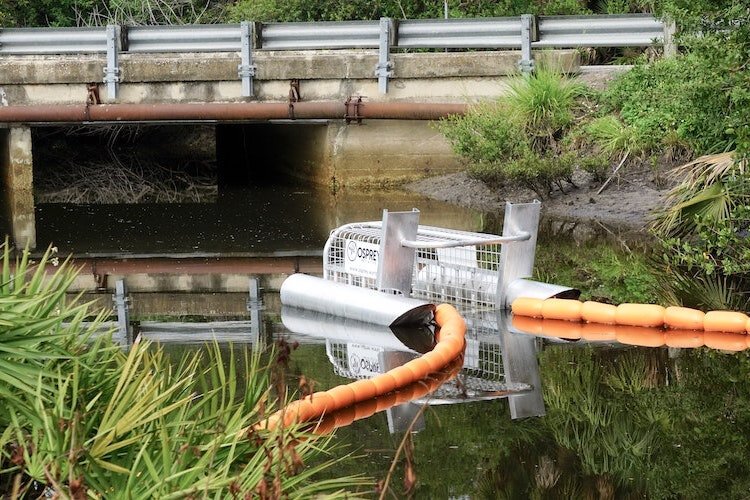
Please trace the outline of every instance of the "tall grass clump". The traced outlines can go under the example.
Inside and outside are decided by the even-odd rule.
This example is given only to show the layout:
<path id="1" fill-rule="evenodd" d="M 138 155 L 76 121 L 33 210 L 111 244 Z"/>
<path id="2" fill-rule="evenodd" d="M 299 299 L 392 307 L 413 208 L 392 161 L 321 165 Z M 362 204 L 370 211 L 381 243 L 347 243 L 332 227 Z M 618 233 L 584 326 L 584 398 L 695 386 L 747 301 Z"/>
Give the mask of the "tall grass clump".
<path id="1" fill-rule="evenodd" d="M 516 77 L 510 82 L 508 94 L 493 103 L 485 103 L 474 106 L 465 116 L 448 118 L 441 123 L 440 128 L 452 144 L 454 151 L 469 162 L 468 173 L 494 187 L 509 183 L 515 183 L 534 190 L 541 198 L 546 198 L 556 185 L 561 191 L 566 183 L 572 184 L 572 174 L 576 159 L 570 155 L 563 154 L 562 140 L 574 122 L 577 98 L 584 93 L 583 86 L 559 74 L 541 69 L 536 74 Z"/>
<path id="2" fill-rule="evenodd" d="M 540 70 L 529 77 L 517 77 L 510 81 L 510 91 L 505 100 L 507 104 L 509 113 L 517 118 L 525 133 L 532 138 L 531 143 L 532 147 L 540 153 L 554 148 L 573 122 L 574 116 L 573 110 L 576 102 L 576 98 L 583 94 L 584 88 L 581 84 L 552 71 L 546 70 Z"/>
<path id="3" fill-rule="evenodd" d="M 293 427 L 267 431 L 256 425 L 279 405 L 270 388 L 269 366 L 263 363 L 260 351 L 224 357 L 217 346 L 173 360 L 165 356 L 161 348 L 138 341 L 127 350 L 112 342 L 109 335 L 94 335 L 102 318 L 84 324 L 89 315 L 86 304 L 66 303 L 65 294 L 76 273 L 66 262 L 50 276 L 45 276 L 45 267 L 52 259 L 50 251 L 34 267 L 27 252 L 14 263 L 7 242 L 4 247 L 0 293 L 0 463 L 0 493 L 12 498 L 41 496 L 63 498 L 307 498 L 325 493 L 334 495 L 365 484 L 361 478 L 314 479 L 317 473 L 336 464 L 341 459 L 319 456 L 332 448 L 330 438 L 319 438 Z M 316 455 L 315 466 L 308 465 Z"/>

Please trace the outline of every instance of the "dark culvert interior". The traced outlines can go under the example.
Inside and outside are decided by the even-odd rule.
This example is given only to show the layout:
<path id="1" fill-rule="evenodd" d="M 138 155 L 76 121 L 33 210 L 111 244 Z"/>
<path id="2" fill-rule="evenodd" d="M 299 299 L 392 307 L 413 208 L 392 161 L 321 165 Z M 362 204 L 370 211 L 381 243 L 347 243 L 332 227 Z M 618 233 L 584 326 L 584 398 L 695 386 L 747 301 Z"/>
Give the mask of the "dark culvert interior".
<path id="1" fill-rule="evenodd" d="M 115 127 L 40 127 L 33 129 L 34 184 L 38 241 L 40 248 L 52 243 L 63 252 L 94 254 L 259 254 L 320 248 L 325 241 L 327 226 L 321 220 L 321 206 L 327 202 L 310 183 L 304 181 L 295 161 L 306 161 L 307 168 L 313 168 L 317 161 L 309 148 L 321 148 L 326 127 L 317 125 L 253 123 L 224 125 L 123 125 Z"/>

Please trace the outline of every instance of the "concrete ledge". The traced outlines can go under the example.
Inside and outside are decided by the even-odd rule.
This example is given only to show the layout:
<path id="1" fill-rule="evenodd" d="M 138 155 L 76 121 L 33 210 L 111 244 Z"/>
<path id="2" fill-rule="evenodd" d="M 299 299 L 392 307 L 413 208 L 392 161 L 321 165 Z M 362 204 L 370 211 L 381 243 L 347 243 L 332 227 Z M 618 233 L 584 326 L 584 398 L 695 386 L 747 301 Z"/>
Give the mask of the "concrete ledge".
<path id="1" fill-rule="evenodd" d="M 373 51 L 340 50 L 328 51 L 257 52 L 254 56 L 254 63 L 257 67 L 256 81 L 300 79 L 305 80 L 332 79 L 375 79 L 375 69 L 378 59 L 377 53 Z M 241 58 L 235 53 L 188 53 L 184 54 L 123 54 L 120 59 L 122 83 L 239 81 L 237 70 Z M 473 52 L 429 53 L 395 53 L 391 55 L 394 65 L 394 77 L 398 79 L 503 76 L 516 73 L 520 51 L 478 51 Z M 27 85 L 101 82 L 106 61 L 103 56 L 62 56 L 5 56 L 0 59 L 0 85 Z M 580 60 L 576 51 L 538 51 L 535 56 L 540 64 L 546 64 L 571 72 L 578 72 Z"/>

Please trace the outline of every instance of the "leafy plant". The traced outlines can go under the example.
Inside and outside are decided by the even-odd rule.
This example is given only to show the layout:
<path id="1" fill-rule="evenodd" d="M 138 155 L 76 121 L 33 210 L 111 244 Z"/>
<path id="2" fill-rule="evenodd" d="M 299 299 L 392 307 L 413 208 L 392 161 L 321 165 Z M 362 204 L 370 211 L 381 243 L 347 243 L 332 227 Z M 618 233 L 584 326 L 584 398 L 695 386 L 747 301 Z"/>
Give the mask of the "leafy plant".
<path id="1" fill-rule="evenodd" d="M 494 103 L 483 103 L 473 106 L 468 114 L 461 116 L 454 115 L 440 122 L 439 128 L 451 142 L 454 151 L 474 164 L 498 164 L 506 160 L 522 157 L 530 148 L 524 133 L 524 126 L 520 116 L 514 112 L 504 99 Z"/>
<path id="2" fill-rule="evenodd" d="M 73 337 L 89 335 L 96 327 L 96 322 L 86 326 L 82 321 L 88 317 L 87 304 L 66 303 L 66 291 L 76 276 L 68 261 L 62 262 L 51 275 L 47 275 L 46 268 L 59 263 L 54 249 L 48 249 L 36 264 L 31 263 L 29 251 L 24 251 L 20 259 L 13 259 L 7 237 L 2 247 L 2 267 L 0 273 L 0 382 L 0 399 L 11 396 L 18 391 L 33 393 L 38 391 L 40 382 L 42 391 L 38 397 L 50 399 L 51 381 L 58 377 L 49 367 L 51 361 L 67 359 L 75 355 L 81 343 Z M 6 415 L 0 415 L 0 424 L 5 421 Z"/>
<path id="3" fill-rule="evenodd" d="M 506 174 L 509 180 L 533 190 L 539 197 L 543 199 L 549 196 L 556 185 L 564 193 L 564 181 L 573 184 L 572 178 L 575 156 L 571 153 L 564 154 L 559 156 L 539 155 L 530 152 L 515 161 L 509 161 L 505 168 Z"/>
<path id="4" fill-rule="evenodd" d="M 54 258 L 50 249 L 36 266 L 31 266 L 28 251 L 13 265 L 7 241 L 3 256 L 0 289 L 0 403 L 4 410 L 0 416 L 0 488 L 7 484 L 17 496 L 45 494 L 68 498 L 98 497 L 117 498 L 163 498 L 252 496 L 262 498 L 294 497 L 306 498 L 325 492 L 335 494 L 367 484 L 360 476 L 317 480 L 315 475 L 346 458 L 317 458 L 314 466 L 311 459 L 332 448 L 330 439 L 313 436 L 295 427 L 266 431 L 258 424 L 285 399 L 285 394 L 271 395 L 268 366 L 261 364 L 261 351 L 245 352 L 239 363 L 231 350 L 225 359 L 217 346 L 172 360 L 161 349 L 139 341 L 126 353 L 106 335 L 91 335 L 100 323 L 84 324 L 88 306 L 65 304 L 64 296 L 75 275 L 67 262 L 48 277 L 46 267 Z"/>
<path id="5" fill-rule="evenodd" d="M 609 157 L 606 155 L 600 153 L 596 154 L 586 155 L 578 161 L 580 168 L 591 175 L 592 180 L 595 182 L 603 182 L 607 179 L 607 175 L 610 170 L 611 163 Z"/>
<path id="6" fill-rule="evenodd" d="M 750 298 L 745 293 L 750 281 L 750 242 L 747 237 L 750 226 L 750 193 L 745 160 L 737 160 L 734 152 L 702 157 L 675 170 L 674 174 L 682 177 L 684 181 L 671 191 L 666 208 L 657 215 L 653 228 L 661 242 L 663 253 L 661 265 L 670 275 L 669 286 L 663 287 L 662 294 L 671 301 L 705 308 L 744 309 L 750 304 Z"/>

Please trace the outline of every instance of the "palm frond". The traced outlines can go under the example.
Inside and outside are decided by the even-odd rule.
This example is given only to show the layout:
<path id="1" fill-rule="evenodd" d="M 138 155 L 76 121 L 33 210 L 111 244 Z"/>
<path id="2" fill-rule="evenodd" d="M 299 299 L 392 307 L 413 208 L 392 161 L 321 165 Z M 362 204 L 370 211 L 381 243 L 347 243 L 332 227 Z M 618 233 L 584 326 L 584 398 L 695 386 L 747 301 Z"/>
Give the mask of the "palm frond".
<path id="1" fill-rule="evenodd" d="M 699 190 L 703 187 L 707 187 L 729 175 L 745 175 L 747 167 L 747 159 L 737 160 L 734 151 L 721 153 L 702 156 L 692 161 L 674 168 L 669 174 L 671 178 L 682 183 L 687 190 Z"/>
<path id="2" fill-rule="evenodd" d="M 737 199 L 747 197 L 747 193 L 737 193 L 728 188 L 726 180 L 735 176 L 746 176 L 747 160 L 737 160 L 733 151 L 712 155 L 706 155 L 672 170 L 669 175 L 680 183 L 667 194 L 665 208 L 656 214 L 652 227 L 657 233 L 666 236 L 680 236 L 693 231 L 699 221 L 714 224 L 728 219 Z"/>

